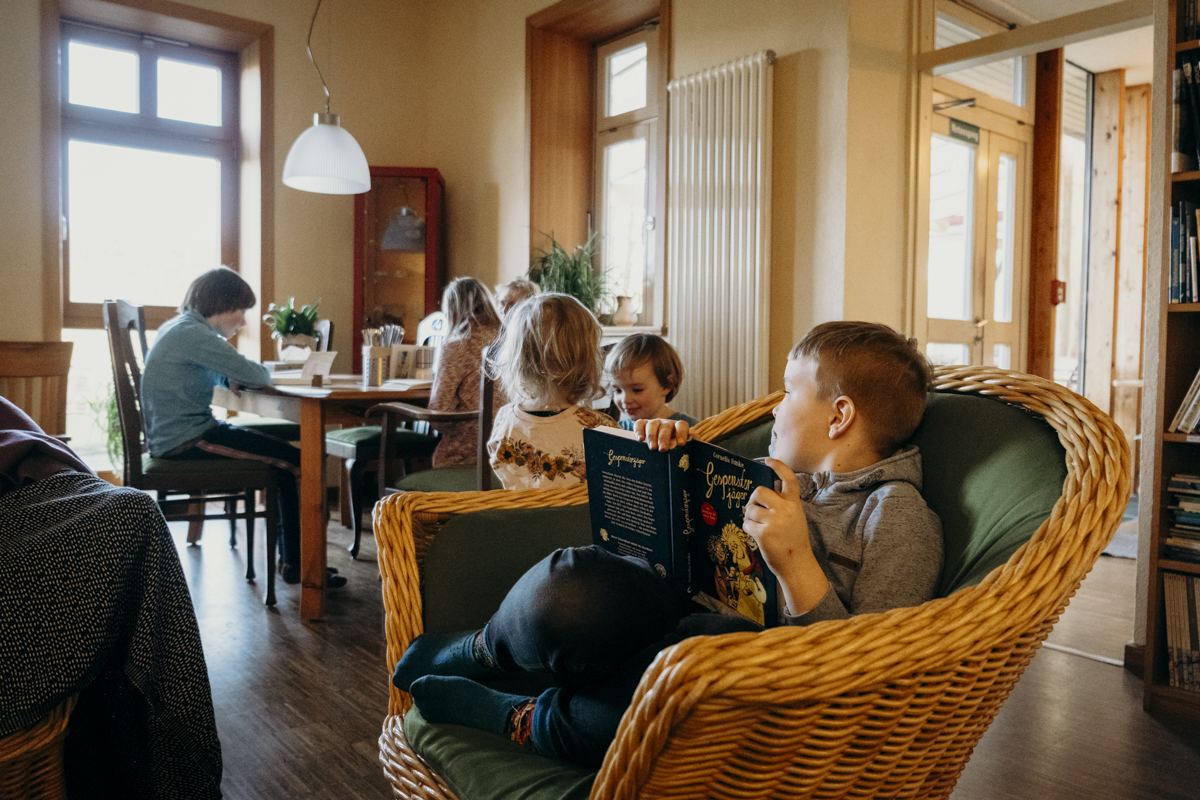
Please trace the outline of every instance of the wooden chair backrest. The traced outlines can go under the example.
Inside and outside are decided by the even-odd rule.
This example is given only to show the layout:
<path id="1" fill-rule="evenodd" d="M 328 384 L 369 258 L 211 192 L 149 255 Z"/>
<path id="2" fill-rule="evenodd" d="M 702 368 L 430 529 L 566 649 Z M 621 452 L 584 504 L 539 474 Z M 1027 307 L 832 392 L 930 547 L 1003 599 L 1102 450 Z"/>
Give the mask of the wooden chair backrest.
<path id="1" fill-rule="evenodd" d="M 47 434 L 64 435 L 66 430 L 67 381 L 73 348 L 73 342 L 0 342 L 0 394 L 28 414 Z"/>
<path id="2" fill-rule="evenodd" d="M 137 488 L 142 485 L 142 455 L 145 450 L 142 414 L 140 403 L 141 368 L 134 349 L 132 337 L 136 331 L 142 351 L 143 363 L 148 350 L 146 337 L 144 308 L 121 300 L 103 302 L 103 317 L 109 343 L 122 439 L 124 468 L 123 476 L 125 485 Z"/>

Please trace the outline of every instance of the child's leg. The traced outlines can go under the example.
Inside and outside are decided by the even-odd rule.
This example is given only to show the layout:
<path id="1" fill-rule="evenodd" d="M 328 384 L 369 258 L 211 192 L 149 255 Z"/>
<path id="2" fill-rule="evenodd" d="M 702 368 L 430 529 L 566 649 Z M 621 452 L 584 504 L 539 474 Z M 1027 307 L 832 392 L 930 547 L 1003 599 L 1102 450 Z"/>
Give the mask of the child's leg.
<path id="1" fill-rule="evenodd" d="M 300 469 L 300 451 L 289 443 L 254 430 L 219 423 L 212 428 L 190 449 L 179 454 L 177 458 L 217 457 L 248 459 L 265 462 L 280 471 L 278 483 L 279 489 L 280 554 L 283 565 L 300 565 L 300 546 L 298 480 Z"/>
<path id="2" fill-rule="evenodd" d="M 552 673 L 560 684 L 567 685 L 614 671 L 645 647 L 667 635 L 688 611 L 688 605 L 644 560 L 616 556 L 601 548 L 592 546 L 557 550 L 527 571 L 508 594 L 483 631 L 483 645 L 501 670 L 543 670 Z"/>
<path id="3" fill-rule="evenodd" d="M 687 611 L 687 605 L 644 561 L 616 556 L 591 546 L 557 550 L 529 569 L 512 588 L 479 637 L 477 632 L 421 635 L 414 640 L 397 665 L 392 682 L 406 692 L 413 682 L 426 675 L 483 678 L 493 671 L 537 670 L 551 672 L 563 686 L 613 671 L 641 649 L 668 633 Z"/>
<path id="4" fill-rule="evenodd" d="M 664 637 L 643 649 L 613 671 L 591 682 L 580 682 L 572 687 L 556 687 L 541 693 L 526 714 L 529 698 L 501 693 L 466 678 L 431 676 L 417 680 L 411 688 L 416 705 L 429 722 L 466 725 L 507 737 L 532 748 L 538 754 L 595 768 L 600 765 L 645 670 L 662 650 L 692 636 L 711 635 L 743 631 L 758 632 L 762 627 L 746 619 L 709 613 L 686 616 Z"/>

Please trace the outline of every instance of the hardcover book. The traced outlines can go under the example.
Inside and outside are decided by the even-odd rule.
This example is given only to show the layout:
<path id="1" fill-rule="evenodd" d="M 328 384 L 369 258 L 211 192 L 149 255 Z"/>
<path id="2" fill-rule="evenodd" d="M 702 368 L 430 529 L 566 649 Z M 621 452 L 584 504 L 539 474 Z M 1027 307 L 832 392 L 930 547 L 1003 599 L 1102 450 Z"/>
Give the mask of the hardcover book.
<path id="1" fill-rule="evenodd" d="M 756 542 L 743 529 L 744 506 L 757 486 L 774 488 L 778 477 L 770 467 L 697 439 L 665 452 L 651 450 L 631 432 L 608 428 L 583 430 L 591 520 L 595 544 L 617 554 L 643 558 L 682 594 L 719 613 L 736 613 L 768 627 L 778 624 L 778 583 L 758 551 Z"/>

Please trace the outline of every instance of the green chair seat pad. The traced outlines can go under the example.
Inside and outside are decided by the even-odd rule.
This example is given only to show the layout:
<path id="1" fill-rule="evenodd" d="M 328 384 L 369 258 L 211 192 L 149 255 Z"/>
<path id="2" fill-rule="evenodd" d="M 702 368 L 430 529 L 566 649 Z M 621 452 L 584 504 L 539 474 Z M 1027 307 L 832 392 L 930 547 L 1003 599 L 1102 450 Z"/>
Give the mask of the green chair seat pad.
<path id="1" fill-rule="evenodd" d="M 329 454 L 343 458 L 374 459 L 378 457 L 381 426 L 359 426 L 326 432 L 326 449 Z M 397 428 L 393 433 L 391 441 L 395 448 L 411 451 L 417 449 L 432 453 L 440 437 L 432 433 L 421 433 L 405 428 Z"/>
<path id="2" fill-rule="evenodd" d="M 419 471 L 407 475 L 395 482 L 393 488 L 405 491 L 436 492 L 463 492 L 476 490 L 476 465 L 460 465 Z M 503 490 L 503 484 L 493 471 L 492 490 Z"/>
<path id="3" fill-rule="evenodd" d="M 272 468 L 264 462 L 248 459 L 223 459 L 219 461 L 212 459 L 172 459 L 154 458 L 147 454 L 142 455 L 142 470 L 145 475 L 151 477 L 168 477 L 174 475 L 192 475 L 219 471 L 224 474 L 234 473 L 238 475 L 247 476 L 243 480 L 254 481 L 254 475 L 267 475 Z"/>
<path id="4" fill-rule="evenodd" d="M 1065 453 L 1053 429 L 1039 418 L 997 400 L 978 396 L 931 393 L 925 416 L 912 441 L 922 449 L 924 472 L 923 496 L 942 521 L 946 545 L 945 564 L 937 593 L 942 597 L 977 582 L 1009 558 L 1049 516 L 1066 476 Z M 424 629 L 432 633 L 477 629 L 487 622 L 509 589 L 528 567 L 556 548 L 591 544 L 590 523 L 587 504 L 559 509 L 521 509 L 480 511 L 453 517 L 435 537 L 425 561 L 422 584 Z M 529 754 L 502 738 L 468 728 L 427 723 L 415 709 L 405 716 L 404 731 L 413 746 L 449 784 L 461 800 L 513 798 L 548 800 L 586 797 L 596 774 L 578 766 Z M 719 443 L 747 458 L 766 456 L 774 418 L 766 417 L 761 425 L 738 432 Z"/>

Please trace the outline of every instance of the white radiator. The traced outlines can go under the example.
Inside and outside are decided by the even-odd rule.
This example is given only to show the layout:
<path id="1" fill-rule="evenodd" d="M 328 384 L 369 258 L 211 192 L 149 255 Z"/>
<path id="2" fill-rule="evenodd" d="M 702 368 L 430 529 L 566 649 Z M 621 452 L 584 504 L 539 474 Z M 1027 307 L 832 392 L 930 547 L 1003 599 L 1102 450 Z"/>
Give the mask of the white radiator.
<path id="1" fill-rule="evenodd" d="M 702 418 L 767 393 L 770 240 L 772 51 L 767 51 L 670 82 L 670 105 L 667 272 L 669 337 L 683 360 L 685 379 L 673 406 Z"/>

